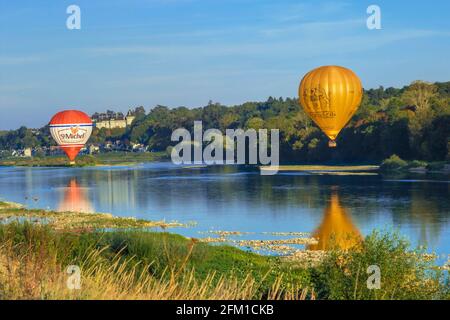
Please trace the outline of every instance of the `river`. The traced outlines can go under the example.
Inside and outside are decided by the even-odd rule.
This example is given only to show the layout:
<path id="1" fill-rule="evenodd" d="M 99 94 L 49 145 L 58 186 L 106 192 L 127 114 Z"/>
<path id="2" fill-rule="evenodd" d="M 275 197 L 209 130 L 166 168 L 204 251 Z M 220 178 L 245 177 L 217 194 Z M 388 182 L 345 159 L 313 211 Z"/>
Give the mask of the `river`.
<path id="1" fill-rule="evenodd" d="M 444 258 L 450 251 L 450 177 L 415 175 L 399 177 L 389 177 L 376 174 L 368 175 L 346 175 L 295 173 L 281 172 L 274 176 L 261 176 L 259 171 L 235 166 L 195 167 L 182 167 L 167 163 L 148 163 L 136 166 L 73 168 L 34 168 L 0 167 L 0 199 L 24 204 L 28 207 L 65 211 L 106 212 L 121 216 L 129 216 L 154 220 L 177 221 L 183 223 L 196 222 L 188 228 L 171 229 L 171 231 L 194 237 L 205 237 L 211 235 L 210 231 L 239 231 L 244 233 L 233 237 L 243 239 L 269 239 L 272 232 L 310 232 L 314 234 L 322 234 L 331 227 L 352 230 L 363 235 L 369 234 L 374 229 L 391 231 L 395 230 L 410 240 L 413 246 L 424 245 Z"/>

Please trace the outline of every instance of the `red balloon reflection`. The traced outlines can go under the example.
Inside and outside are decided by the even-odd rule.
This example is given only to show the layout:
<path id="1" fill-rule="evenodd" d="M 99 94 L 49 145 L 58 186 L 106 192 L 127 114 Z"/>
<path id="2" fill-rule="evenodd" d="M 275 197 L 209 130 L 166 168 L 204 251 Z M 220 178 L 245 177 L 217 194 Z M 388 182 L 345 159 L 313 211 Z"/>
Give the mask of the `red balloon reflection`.
<path id="1" fill-rule="evenodd" d="M 71 179 L 67 187 L 64 192 L 64 195 L 59 205 L 58 210 L 60 212 L 75 212 L 90 213 L 95 212 L 88 198 L 86 189 L 79 186 L 76 179 Z"/>

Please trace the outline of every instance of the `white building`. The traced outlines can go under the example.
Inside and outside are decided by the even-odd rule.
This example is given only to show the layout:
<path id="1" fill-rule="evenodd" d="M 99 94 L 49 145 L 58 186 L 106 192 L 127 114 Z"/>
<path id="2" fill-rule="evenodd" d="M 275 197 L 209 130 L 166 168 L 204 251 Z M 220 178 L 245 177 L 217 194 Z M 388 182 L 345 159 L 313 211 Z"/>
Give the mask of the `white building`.
<path id="1" fill-rule="evenodd" d="M 129 110 L 126 116 L 121 112 L 114 112 L 109 110 L 105 113 L 96 113 L 92 115 L 92 119 L 95 125 L 99 129 L 103 128 L 110 129 L 121 128 L 125 128 L 131 125 L 131 124 L 135 118 L 135 113 L 131 110 Z"/>

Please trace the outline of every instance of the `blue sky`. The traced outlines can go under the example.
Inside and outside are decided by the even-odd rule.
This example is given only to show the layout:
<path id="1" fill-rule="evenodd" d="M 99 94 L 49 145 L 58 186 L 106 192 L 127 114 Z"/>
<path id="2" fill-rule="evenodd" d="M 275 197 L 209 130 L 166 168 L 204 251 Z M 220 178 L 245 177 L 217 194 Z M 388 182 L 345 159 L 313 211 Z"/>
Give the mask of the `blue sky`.
<path id="1" fill-rule="evenodd" d="M 231 105 L 249 101 L 264 100 L 269 96 L 295 96 L 300 79 L 307 71 L 320 65 L 333 64 L 349 67 L 360 76 L 365 87 L 392 86 L 403 86 L 417 79 L 432 81 L 450 81 L 450 4 L 448 0 L 424 1 L 359 1 L 223 0 L 127 0 L 18 1 L 0 0 L 0 129 L 16 128 L 22 125 L 37 127 L 44 125 L 56 111 L 69 108 L 78 108 L 89 113 L 111 109 L 126 111 L 130 107 L 142 105 L 148 109 L 156 104 L 193 107 L 205 105 L 209 99 Z M 367 8 L 372 3 L 381 7 L 382 30 L 368 30 L 366 26 Z M 76 3 L 81 9 L 81 30 L 67 30 L 66 25 L 66 7 Z"/>

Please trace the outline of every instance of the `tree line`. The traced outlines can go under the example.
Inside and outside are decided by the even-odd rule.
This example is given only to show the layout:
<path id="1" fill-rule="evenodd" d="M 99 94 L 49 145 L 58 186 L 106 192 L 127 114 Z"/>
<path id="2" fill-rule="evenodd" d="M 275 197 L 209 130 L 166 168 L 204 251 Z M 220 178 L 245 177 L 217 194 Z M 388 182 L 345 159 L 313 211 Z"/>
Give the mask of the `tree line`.
<path id="1" fill-rule="evenodd" d="M 225 129 L 262 129 L 280 129 L 280 161 L 286 162 L 377 162 L 394 154 L 404 159 L 414 159 L 432 161 L 450 160 L 450 82 L 438 83 L 429 83 L 422 81 L 416 81 L 402 88 L 382 88 L 364 90 L 364 96 L 360 108 L 337 138 L 338 148 L 328 148 L 328 139 L 310 119 L 299 105 L 297 98 L 279 98 L 269 97 L 265 102 L 246 102 L 240 105 L 228 106 L 210 101 L 206 106 L 196 108 L 156 106 L 147 113 L 140 106 L 132 125 L 125 129 L 95 129 L 89 143 L 102 143 L 119 140 L 125 145 L 136 143 L 148 145 L 150 150 L 163 151 L 177 143 L 170 140 L 173 130 L 182 127 L 192 131 L 195 120 L 202 120 L 204 129 L 215 128 L 225 133 Z M 16 130 L 0 132 L 0 149 L 17 149 L 28 147 L 49 146 L 53 144 L 47 127 L 35 130 L 22 127 Z"/>

